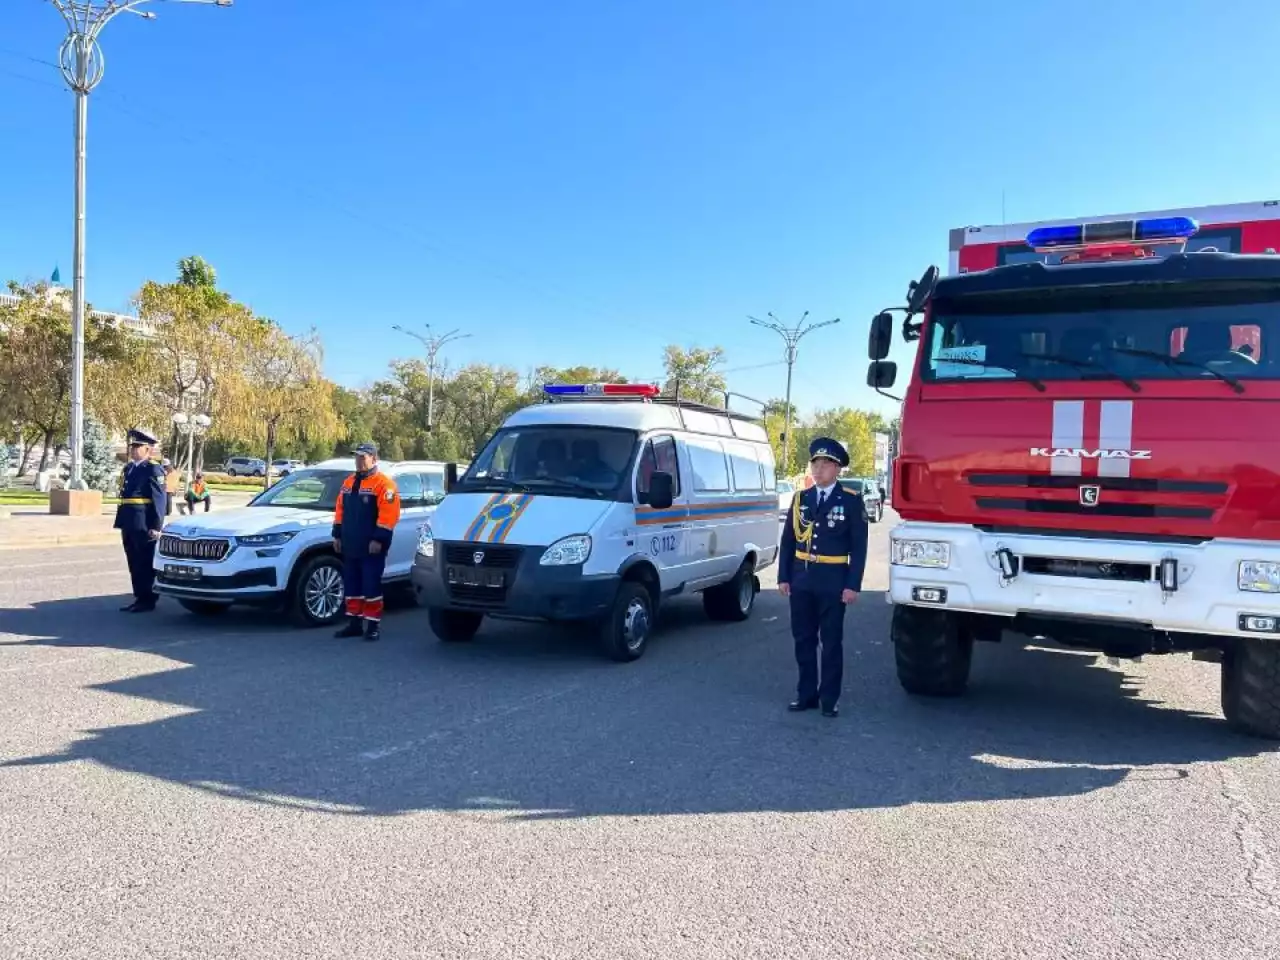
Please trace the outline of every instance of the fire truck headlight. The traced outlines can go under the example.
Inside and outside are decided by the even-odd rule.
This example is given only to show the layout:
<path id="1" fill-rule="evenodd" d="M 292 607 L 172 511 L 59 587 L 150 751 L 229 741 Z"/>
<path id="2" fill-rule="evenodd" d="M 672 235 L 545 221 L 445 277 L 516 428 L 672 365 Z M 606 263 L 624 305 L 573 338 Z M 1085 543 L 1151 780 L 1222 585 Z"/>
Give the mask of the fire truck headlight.
<path id="1" fill-rule="evenodd" d="M 1265 593 L 1280 593 L 1280 562 L 1252 560 L 1241 561 L 1238 568 L 1238 589 L 1242 591 Z"/>
<path id="2" fill-rule="evenodd" d="M 917 540 L 891 539 L 890 561 L 893 565 L 934 568 L 948 568 L 950 561 L 950 544 L 945 542 Z"/>

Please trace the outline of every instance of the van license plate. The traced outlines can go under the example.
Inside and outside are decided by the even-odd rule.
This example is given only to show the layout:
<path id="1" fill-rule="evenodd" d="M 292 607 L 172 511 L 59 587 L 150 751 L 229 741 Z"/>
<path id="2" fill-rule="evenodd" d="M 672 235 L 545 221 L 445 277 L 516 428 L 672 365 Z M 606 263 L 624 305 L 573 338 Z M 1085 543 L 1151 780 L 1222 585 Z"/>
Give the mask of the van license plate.
<path id="1" fill-rule="evenodd" d="M 163 568 L 164 575 L 168 578 L 180 580 L 197 580 L 201 579 L 203 572 L 201 568 L 196 566 L 165 564 Z"/>
<path id="2" fill-rule="evenodd" d="M 503 571 L 490 569 L 449 566 L 447 573 L 449 583 L 466 586 L 475 586 L 499 589 L 503 587 Z"/>

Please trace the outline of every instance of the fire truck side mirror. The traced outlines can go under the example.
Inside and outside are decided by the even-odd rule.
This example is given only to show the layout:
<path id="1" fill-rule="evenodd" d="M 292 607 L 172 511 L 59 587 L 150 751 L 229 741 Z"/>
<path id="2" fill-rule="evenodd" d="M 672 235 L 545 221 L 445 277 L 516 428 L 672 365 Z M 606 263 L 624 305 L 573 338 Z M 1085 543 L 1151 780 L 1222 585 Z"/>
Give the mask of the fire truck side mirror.
<path id="1" fill-rule="evenodd" d="M 868 338 L 868 358 L 873 361 L 881 361 L 887 357 L 892 342 L 893 328 L 893 319 L 890 313 L 882 312 L 872 318 Z"/>
<path id="2" fill-rule="evenodd" d="M 891 361 L 877 360 L 869 364 L 867 379 L 868 386 L 877 390 L 882 390 L 893 386 L 896 380 L 897 364 Z"/>
<path id="3" fill-rule="evenodd" d="M 939 277 L 939 269 L 935 266 L 931 265 L 924 273 L 919 281 L 914 281 L 908 286 L 907 301 L 907 308 L 910 314 L 920 313 L 929 299 L 932 295 Z"/>

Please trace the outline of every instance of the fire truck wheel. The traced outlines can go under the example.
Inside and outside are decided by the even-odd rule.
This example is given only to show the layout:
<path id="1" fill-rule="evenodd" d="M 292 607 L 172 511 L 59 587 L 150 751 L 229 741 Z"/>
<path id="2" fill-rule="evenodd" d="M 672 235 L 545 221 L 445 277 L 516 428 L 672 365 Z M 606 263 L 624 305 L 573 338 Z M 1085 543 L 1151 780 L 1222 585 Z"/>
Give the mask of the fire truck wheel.
<path id="1" fill-rule="evenodd" d="M 1221 667 L 1221 703 L 1226 720 L 1236 729 L 1252 735 L 1272 739 L 1280 739 L 1280 641 L 1249 638 L 1240 638 L 1233 649 L 1224 654 Z"/>
<path id="2" fill-rule="evenodd" d="M 969 678 L 973 643 L 972 638 L 961 626 L 956 616 L 945 611 L 895 605 L 890 633 L 894 644 L 897 674 L 901 685 L 909 693 L 934 697 L 956 696 L 964 692 Z"/>

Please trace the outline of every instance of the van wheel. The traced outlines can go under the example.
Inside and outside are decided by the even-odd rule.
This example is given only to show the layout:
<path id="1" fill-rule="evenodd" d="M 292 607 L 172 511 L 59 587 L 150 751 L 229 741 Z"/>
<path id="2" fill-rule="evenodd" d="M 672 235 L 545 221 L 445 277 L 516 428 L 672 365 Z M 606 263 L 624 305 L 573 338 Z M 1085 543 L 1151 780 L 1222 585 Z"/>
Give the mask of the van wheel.
<path id="1" fill-rule="evenodd" d="M 605 654 L 618 662 L 628 662 L 636 660 L 645 652 L 653 625 L 653 605 L 651 596 L 644 584 L 636 581 L 622 581 L 611 611 L 599 626 L 599 641 Z"/>
<path id="2" fill-rule="evenodd" d="M 321 553 L 307 560 L 293 578 L 289 593 L 288 606 L 291 619 L 298 625 L 304 627 L 321 627 L 336 623 L 343 614 L 345 598 L 341 562 L 335 555 Z"/>
<path id="3" fill-rule="evenodd" d="M 478 631 L 483 621 L 483 614 L 439 608 L 429 608 L 428 613 L 429 625 L 439 640 L 449 643 L 462 643 L 471 641 Z"/>
<path id="4" fill-rule="evenodd" d="M 741 622 L 750 617 L 758 589 L 753 567 L 749 561 L 745 561 L 734 577 L 726 583 L 710 588 L 703 592 L 704 611 L 710 619 L 718 621 Z"/>
<path id="5" fill-rule="evenodd" d="M 939 697 L 956 696 L 964 692 L 969 678 L 973 641 L 971 635 L 963 629 L 955 615 L 945 611 L 898 605 L 893 610 L 891 629 L 898 678 L 904 690 L 913 694 Z"/>
<path id="6" fill-rule="evenodd" d="M 1269 739 L 1280 739 L 1280 645 L 1272 640 L 1241 638 L 1236 641 L 1235 647 L 1224 655 L 1221 667 L 1221 701 L 1225 717 L 1234 728 L 1249 734 Z"/>
<path id="7" fill-rule="evenodd" d="M 204 600 L 184 599 L 179 599 L 179 605 L 189 612 L 201 616 L 212 617 L 224 614 L 230 609 L 230 604 Z"/>

